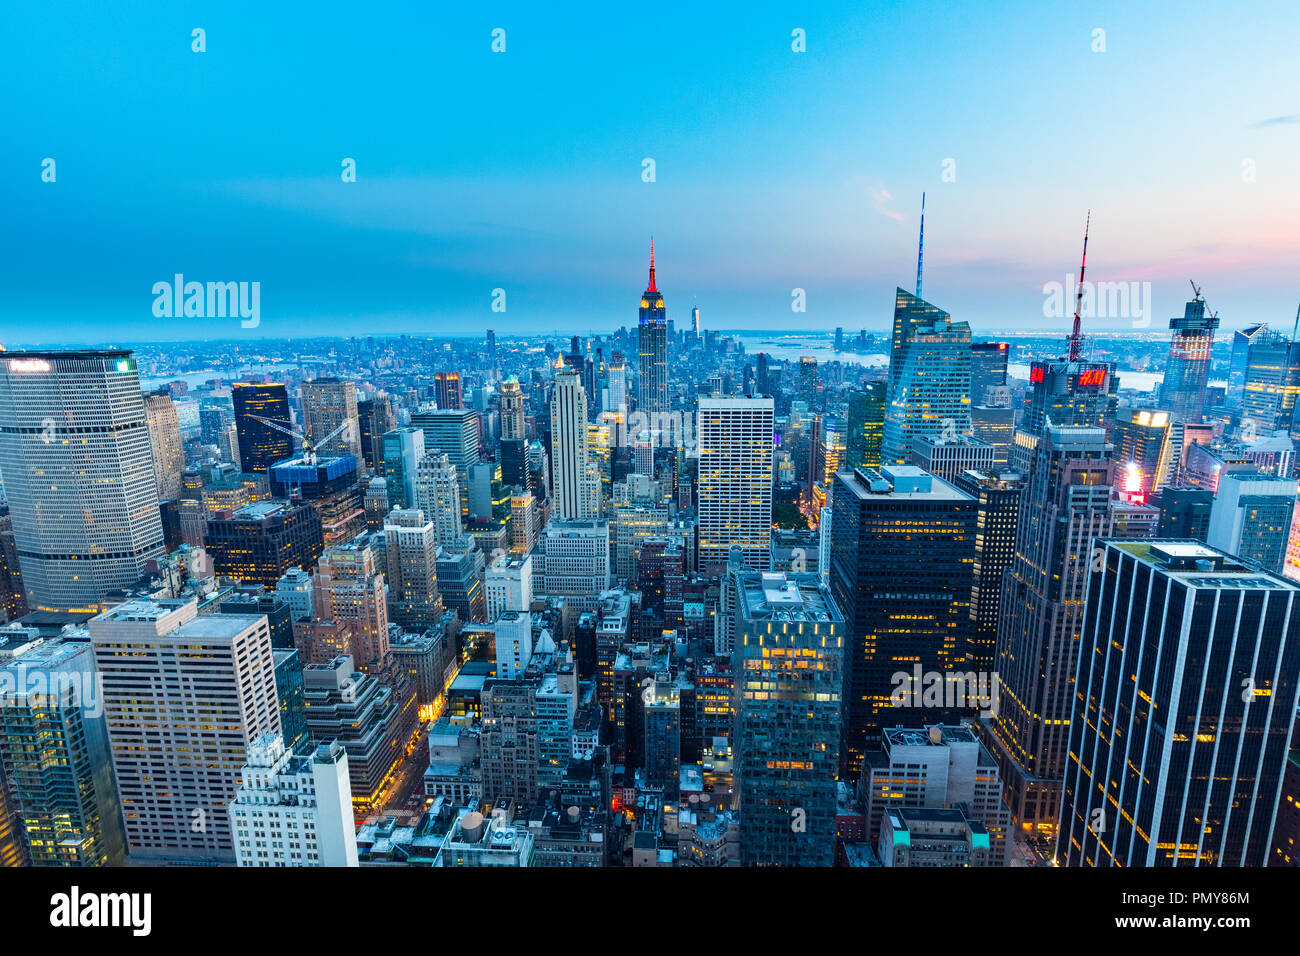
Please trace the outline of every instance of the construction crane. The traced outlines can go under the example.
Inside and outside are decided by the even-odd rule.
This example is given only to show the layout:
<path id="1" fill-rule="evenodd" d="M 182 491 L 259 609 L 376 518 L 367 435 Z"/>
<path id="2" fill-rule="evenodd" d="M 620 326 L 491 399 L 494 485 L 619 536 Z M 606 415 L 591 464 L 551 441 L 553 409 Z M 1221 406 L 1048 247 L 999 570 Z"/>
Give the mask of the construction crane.
<path id="1" fill-rule="evenodd" d="M 1196 285 L 1194 281 L 1189 279 L 1189 282 L 1193 288 L 1195 301 L 1205 302 L 1204 297 L 1202 293 L 1201 288 Z M 1211 318 L 1217 318 L 1218 315 L 1217 310 L 1209 314 Z M 1205 308 L 1208 309 L 1208 304 Z"/>
<path id="2" fill-rule="evenodd" d="M 314 466 L 317 462 L 316 447 L 323 446 L 357 422 L 355 417 L 346 418 L 337 428 L 315 442 L 310 438 L 299 428 L 288 427 L 277 421 L 251 414 L 247 416 L 258 421 L 271 428 L 284 434 L 301 441 L 303 446 L 303 460 L 305 464 Z"/>

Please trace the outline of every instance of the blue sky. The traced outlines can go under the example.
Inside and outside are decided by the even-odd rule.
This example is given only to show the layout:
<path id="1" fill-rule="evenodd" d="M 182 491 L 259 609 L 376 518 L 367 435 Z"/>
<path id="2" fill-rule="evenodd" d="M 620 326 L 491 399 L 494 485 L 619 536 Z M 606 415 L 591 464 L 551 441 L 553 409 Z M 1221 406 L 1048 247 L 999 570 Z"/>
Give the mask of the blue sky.
<path id="1" fill-rule="evenodd" d="M 695 303 L 709 328 L 884 327 L 896 285 L 912 286 L 920 192 L 927 191 L 926 297 L 982 333 L 1044 325 L 1042 286 L 1076 271 L 1085 210 L 1093 209 L 1088 278 L 1151 283 L 1156 328 L 1181 311 L 1194 277 L 1228 328 L 1262 320 L 1289 327 L 1300 292 L 1300 67 L 1294 53 L 1300 4 L 1276 2 L 1240 8 L 1197 3 L 948 5 L 907 3 L 593 5 L 556 14 L 535 3 L 454 10 L 431 4 L 55 3 L 10 5 L 0 30 L 0 85 L 7 101 L 0 137 L 0 203 L 5 221 L 0 259 L 0 342 L 59 343 L 392 332 L 452 334 L 603 330 L 634 322 L 652 233 L 669 316 L 684 322 Z M 190 280 L 261 282 L 261 322 L 156 320 L 151 285 L 180 271 Z M 341 182 L 342 159 L 356 159 L 357 182 Z M 506 289 L 506 313 L 491 312 L 492 289 Z M 791 313 L 793 288 L 805 289 L 807 312 Z M 191 52 L 193 28 L 206 30 L 206 53 Z M 492 29 L 506 30 L 506 53 L 492 53 Z M 56 182 L 40 181 L 45 157 L 56 160 Z M 807 52 L 791 51 L 793 29 L 805 30 Z M 642 181 L 643 159 L 655 159 L 655 182 Z"/>

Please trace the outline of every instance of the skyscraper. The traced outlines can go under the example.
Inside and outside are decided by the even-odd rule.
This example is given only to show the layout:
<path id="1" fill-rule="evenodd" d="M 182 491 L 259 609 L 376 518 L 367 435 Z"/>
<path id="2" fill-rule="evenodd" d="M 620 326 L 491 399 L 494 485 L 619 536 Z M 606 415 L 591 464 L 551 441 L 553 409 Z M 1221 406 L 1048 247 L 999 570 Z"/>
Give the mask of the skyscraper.
<path id="1" fill-rule="evenodd" d="M 1221 475 L 1211 511 L 1206 542 L 1209 546 L 1279 575 L 1283 569 L 1297 496 L 1297 481 L 1279 476 L 1239 473 Z"/>
<path id="2" fill-rule="evenodd" d="M 915 438 L 912 446 L 911 464 L 950 483 L 954 483 L 958 475 L 965 471 L 972 469 L 983 472 L 993 472 L 996 450 L 990 444 L 968 435 L 957 434 L 945 437 L 926 435 Z"/>
<path id="3" fill-rule="evenodd" d="M 1282 334 L 1264 329 L 1252 336 L 1249 344 L 1241 404 L 1241 421 L 1243 429 L 1266 437 L 1279 429 L 1294 433 L 1293 422 L 1296 411 L 1297 398 L 1300 394 L 1300 343 Z"/>
<path id="4" fill-rule="evenodd" d="M 421 458 L 416 475 L 414 507 L 418 508 L 433 523 L 435 541 L 441 547 L 451 547 L 463 533 L 460 483 L 456 470 L 446 454 L 428 454 Z"/>
<path id="5" fill-rule="evenodd" d="M 438 590 L 436 572 L 436 553 L 438 545 L 434 523 L 420 510 L 395 509 L 386 517 L 385 530 L 386 585 L 391 620 L 410 631 L 420 633 L 435 626 L 443 615 L 444 607 Z"/>
<path id="6" fill-rule="evenodd" d="M 548 522 L 538 540 L 534 560 L 535 589 L 537 593 L 554 597 L 562 597 L 579 612 L 594 609 L 600 594 L 609 587 L 609 522 L 591 519 L 583 520 L 552 519 Z"/>
<path id="7" fill-rule="evenodd" d="M 8 779 L 22 841 L 26 844 L 30 865 L 75 867 L 117 865 L 123 862 L 125 846 L 103 710 L 94 682 L 94 655 L 83 634 L 80 640 L 44 640 L 18 650 L 6 663 L 0 663 L 0 778 Z"/>
<path id="8" fill-rule="evenodd" d="M 989 747 L 999 761 L 1015 825 L 1041 836 L 1055 833 L 1073 702 L 1072 685 L 1077 666 L 1082 607 L 1094 538 L 1110 535 L 1113 524 L 1111 447 L 1102 428 L 1049 426 L 1038 435 L 1016 434 L 1016 467 L 1025 477 L 1017 534 L 1016 558 L 1004 582 L 997 650 L 1000 708 L 985 725 Z"/>
<path id="9" fill-rule="evenodd" d="M 830 866 L 833 862 L 835 840 L 836 774 L 839 765 L 846 625 L 827 586 L 815 574 L 739 573 L 735 610 L 733 665 L 735 722 L 734 763 L 741 818 L 741 865 Z"/>
<path id="10" fill-rule="evenodd" d="M 974 437 L 994 447 L 994 469 L 1002 469 L 1008 465 L 1010 448 L 1014 439 L 1016 410 L 1009 405 L 1003 406 L 973 406 L 971 411 L 972 429 Z"/>
<path id="11" fill-rule="evenodd" d="M 103 683 L 102 695 L 126 830 L 128 855 L 153 862 L 232 863 L 236 857 L 227 806 L 234 797 L 250 745 L 264 733 L 281 734 L 270 632 L 266 617 L 225 614 L 198 615 L 195 602 L 128 602 L 88 622 L 97 668 Z"/>
<path id="12" fill-rule="evenodd" d="M 1076 683 L 1072 698 L 1057 851 L 1057 861 L 1070 866 L 1264 866 L 1268 863 L 1300 690 L 1300 588 L 1295 583 L 1242 564 L 1211 547 L 1182 541 L 1108 541 L 1097 542 L 1101 553 L 1091 562 Z"/>
<path id="13" fill-rule="evenodd" d="M 321 455 L 353 455 L 359 464 L 363 459 L 356 388 L 353 382 L 337 378 L 322 378 L 303 382 L 300 392 L 303 414 L 303 430 L 305 438 L 312 442 L 314 450 Z"/>
<path id="14" fill-rule="evenodd" d="M 135 361 L 130 351 L 52 351 L 9 353 L 0 358 L 0 463 L 29 609 L 99 609 L 108 591 L 136 583 L 149 560 L 165 552 L 148 424 Z"/>
<path id="15" fill-rule="evenodd" d="M 309 755 L 295 755 L 280 736 L 268 733 L 250 745 L 248 760 L 240 774 L 241 784 L 228 808 L 237 851 L 238 867 L 308 866 L 355 867 L 358 861 L 347 753 L 337 742 L 323 743 Z"/>
<path id="16" fill-rule="evenodd" d="M 1030 403 L 1021 426 L 1022 430 L 1031 435 L 1040 435 L 1048 422 L 1057 426 L 1088 426 L 1104 428 L 1108 441 L 1114 428 L 1118 396 L 1118 380 L 1113 363 L 1062 358 L 1056 360 L 1032 362 L 1030 373 Z"/>
<path id="17" fill-rule="evenodd" d="M 1176 478 L 1178 444 L 1172 432 L 1170 413 L 1163 411 L 1128 408 L 1121 411 L 1114 427 L 1113 438 L 1116 462 L 1121 470 L 1116 477 L 1121 489 L 1130 500 L 1146 501 Z"/>
<path id="18" fill-rule="evenodd" d="M 559 518 L 580 519 L 597 517 L 599 509 L 599 476 L 592 466 L 588 452 L 587 398 L 577 372 L 567 367 L 557 372 L 551 400 L 551 457 L 553 473 L 554 512 Z"/>
<path id="19" fill-rule="evenodd" d="M 1249 349 L 1255 337 L 1261 333 L 1267 333 L 1267 326 L 1263 324 L 1256 324 L 1243 329 L 1236 330 L 1233 334 L 1229 369 L 1226 390 L 1226 400 L 1229 406 L 1240 406 L 1245 385 L 1247 370 L 1249 363 Z"/>
<path id="20" fill-rule="evenodd" d="M 956 475 L 953 484 L 976 500 L 976 525 L 970 613 L 973 626 L 967 657 L 970 666 L 977 672 L 990 673 L 995 669 L 997 637 L 1001 613 L 1004 573 L 1014 563 L 1022 488 L 1020 475 L 1007 472 L 999 476 L 968 470 Z"/>
<path id="21" fill-rule="evenodd" d="M 265 419 L 276 423 L 286 430 L 292 428 L 287 390 L 282 383 L 237 383 L 232 386 L 232 400 L 237 430 L 241 468 L 246 474 L 263 473 L 272 465 L 293 456 L 293 437 L 259 420 Z"/>
<path id="22" fill-rule="evenodd" d="M 387 394 L 381 392 L 374 395 L 371 399 L 358 402 L 358 421 L 363 458 L 366 466 L 377 471 L 382 471 L 382 435 L 398 425 L 392 410 L 391 399 Z"/>
<path id="23" fill-rule="evenodd" d="M 862 389 L 854 389 L 849 394 L 848 403 L 845 469 L 850 470 L 858 467 L 877 468 L 882 464 L 881 459 L 884 423 L 887 406 L 888 383 L 882 380 L 865 384 Z"/>
<path id="24" fill-rule="evenodd" d="M 496 679 L 487 684 L 482 691 L 482 730 L 480 740 L 482 776 L 482 791 L 485 799 L 493 803 L 502 799 L 512 799 L 521 802 L 534 800 L 538 794 L 539 743 L 536 694 L 537 686 L 532 680 Z"/>
<path id="25" fill-rule="evenodd" d="M 982 405 L 989 404 L 987 390 L 991 387 L 1005 386 L 1007 382 L 1007 370 L 1010 351 L 1009 342 L 979 342 L 971 344 L 971 382 L 970 397 L 973 405 Z"/>
<path id="26" fill-rule="evenodd" d="M 698 400 L 697 435 L 699 450 L 698 503 L 698 565 L 726 564 L 731 547 L 740 547 L 746 567 L 760 570 L 768 567 L 772 519 L 774 404 L 772 398 L 702 398 Z"/>
<path id="27" fill-rule="evenodd" d="M 646 783 L 653 787 L 663 787 L 666 799 L 674 799 L 679 793 L 682 737 L 682 687 L 674 680 L 652 680 L 642 691 L 643 748 Z"/>
<path id="28" fill-rule="evenodd" d="M 516 376 L 511 375 L 501 384 L 500 393 L 501 436 L 503 440 L 525 439 L 526 423 L 523 394 Z"/>
<path id="29" fill-rule="evenodd" d="M 1173 332 L 1167 367 L 1161 389 L 1161 404 L 1176 421 L 1197 422 L 1201 421 L 1215 332 L 1220 324 L 1217 314 L 1206 314 L 1206 303 L 1197 290 L 1195 299 L 1186 303 L 1184 317 L 1171 319 L 1169 325 Z"/>
<path id="30" fill-rule="evenodd" d="M 158 486 L 158 497 L 160 501 L 169 501 L 179 498 L 181 490 L 181 475 L 185 466 L 185 456 L 176 408 L 166 387 L 144 394 L 143 398 L 155 473 Z"/>
<path id="31" fill-rule="evenodd" d="M 457 472 L 463 489 L 467 486 L 470 468 L 481 461 L 480 448 L 480 417 L 475 409 L 449 409 L 423 410 L 411 414 L 411 426 L 424 432 L 424 451 L 431 453 L 440 452 L 447 455 Z"/>
<path id="32" fill-rule="evenodd" d="M 381 439 L 383 474 L 386 483 L 389 505 L 395 507 L 416 507 L 416 484 L 418 467 L 429 449 L 425 432 L 417 427 L 398 427 L 384 434 Z"/>
<path id="33" fill-rule="evenodd" d="M 800 397 L 807 401 L 812 402 L 816 400 L 819 386 L 818 368 L 816 358 L 811 356 L 801 356 L 799 361 L 797 389 Z"/>
<path id="34" fill-rule="evenodd" d="M 367 811 L 380 802 L 400 769 L 405 749 L 410 743 L 416 725 L 415 682 L 404 679 L 392 685 L 356 669 L 350 656 L 344 654 L 304 668 L 304 694 L 309 735 L 314 746 L 334 742 L 342 746 L 347 755 L 347 770 L 354 811 Z"/>
<path id="35" fill-rule="evenodd" d="M 483 586 L 484 566 L 484 555 L 467 536 L 448 546 L 440 546 L 437 555 L 437 574 L 440 593 L 447 609 L 456 611 L 462 622 L 482 622 L 486 620 L 486 610 Z"/>
<path id="36" fill-rule="evenodd" d="M 917 727 L 938 721 L 954 721 L 963 716 L 959 710 L 899 706 L 894 699 L 901 673 L 910 678 L 916 665 L 923 674 L 965 671 L 972 630 L 970 607 L 976 535 L 976 503 L 972 496 L 913 466 L 888 466 L 878 471 L 863 469 L 837 474 L 833 497 L 830 589 L 845 621 L 845 720 L 841 750 L 841 779 L 857 779 L 866 749 L 879 743 L 882 727 L 898 725 Z"/>
<path id="37" fill-rule="evenodd" d="M 605 410 L 625 416 L 627 411 L 627 371 L 624 356 L 622 352 L 617 351 L 612 355 L 608 371 L 608 400 Z"/>
<path id="38" fill-rule="evenodd" d="M 19 555 L 13 533 L 13 527 L 8 504 L 0 502 L 0 623 L 16 619 L 28 613 L 27 597 L 23 586 Z"/>
<path id="39" fill-rule="evenodd" d="M 970 330 L 966 322 L 953 322 L 948 314 L 901 289 L 897 289 L 890 362 L 889 401 L 884 424 L 882 459 L 887 464 L 908 464 L 914 439 L 922 435 L 969 434 L 972 430 L 970 412 L 971 365 Z"/>
<path id="40" fill-rule="evenodd" d="M 310 503 L 320 516 L 325 544 L 348 540 L 360 530 L 364 522 L 364 501 L 358 478 L 359 460 L 350 454 L 308 458 L 304 455 L 273 465 L 268 472 L 271 496 L 283 499 L 299 498 Z"/>
<path id="41" fill-rule="evenodd" d="M 1213 490 L 1206 488 L 1169 488 L 1162 494 L 1160 502 L 1161 514 L 1156 537 L 1168 539 L 1186 539 L 1205 542 L 1208 536 L 1209 526 L 1215 495 Z"/>
<path id="42" fill-rule="evenodd" d="M 638 409 L 645 414 L 668 411 L 667 374 L 667 319 L 662 295 L 656 287 L 653 242 L 651 242 L 649 280 L 640 302 L 638 329 Z"/>
<path id="43" fill-rule="evenodd" d="M 318 512 L 308 503 L 269 500 L 253 503 L 232 511 L 223 511 L 208 521 L 205 533 L 205 547 L 218 574 L 273 589 L 285 572 L 295 567 L 306 569 L 313 566 L 324 546 L 322 525 Z"/>
<path id="44" fill-rule="evenodd" d="M 439 409 L 458 410 L 463 408 L 462 386 L 460 373 L 455 371 L 435 372 L 436 401 Z"/>
<path id="45" fill-rule="evenodd" d="M 323 552 L 313 577 L 312 586 L 315 619 L 339 625 L 347 632 L 349 651 L 358 669 L 369 675 L 381 674 L 388 663 L 390 649 L 385 581 L 382 567 L 376 560 L 376 555 L 363 538 L 350 543 L 331 547 Z M 430 600 L 427 580 L 423 583 L 425 600 Z M 436 589 L 431 599 L 437 603 Z"/>

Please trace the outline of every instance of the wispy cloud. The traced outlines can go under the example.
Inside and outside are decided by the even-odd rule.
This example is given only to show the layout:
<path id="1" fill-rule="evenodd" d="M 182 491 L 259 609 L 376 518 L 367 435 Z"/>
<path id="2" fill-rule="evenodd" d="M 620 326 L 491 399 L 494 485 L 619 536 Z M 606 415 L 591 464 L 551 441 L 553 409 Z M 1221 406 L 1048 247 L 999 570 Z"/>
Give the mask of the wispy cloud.
<path id="1" fill-rule="evenodd" d="M 1300 123 L 1300 114 L 1293 114 L 1291 115 L 1283 115 L 1270 118 L 1261 121 L 1254 124 L 1254 128 L 1262 128 L 1272 126 L 1294 124 Z"/>
<path id="2" fill-rule="evenodd" d="M 904 221 L 904 215 L 900 212 L 886 208 L 893 198 L 887 190 L 877 187 L 870 188 L 873 199 L 875 211 L 896 221 L 900 222 Z"/>

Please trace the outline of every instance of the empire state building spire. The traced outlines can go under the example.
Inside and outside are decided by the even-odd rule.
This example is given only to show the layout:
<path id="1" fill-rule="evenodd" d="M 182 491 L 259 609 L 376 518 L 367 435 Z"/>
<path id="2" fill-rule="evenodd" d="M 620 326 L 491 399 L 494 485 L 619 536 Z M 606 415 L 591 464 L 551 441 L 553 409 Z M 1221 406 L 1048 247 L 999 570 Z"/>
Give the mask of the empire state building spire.
<path id="1" fill-rule="evenodd" d="M 653 243 L 651 238 L 649 280 L 648 287 L 641 296 L 638 326 L 638 410 L 648 414 L 669 411 L 667 384 L 667 320 L 663 297 L 656 285 Z"/>

